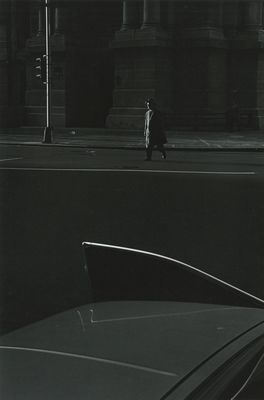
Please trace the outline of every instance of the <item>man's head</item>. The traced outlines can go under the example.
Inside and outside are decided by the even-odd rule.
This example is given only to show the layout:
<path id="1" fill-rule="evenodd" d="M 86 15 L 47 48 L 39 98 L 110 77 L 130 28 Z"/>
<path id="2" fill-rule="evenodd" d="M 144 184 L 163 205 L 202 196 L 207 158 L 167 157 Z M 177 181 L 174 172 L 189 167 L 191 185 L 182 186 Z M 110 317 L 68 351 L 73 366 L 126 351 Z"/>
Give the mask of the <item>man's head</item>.
<path id="1" fill-rule="evenodd" d="M 154 99 L 152 98 L 148 98 L 145 103 L 148 109 L 153 110 L 156 108 L 156 104 Z"/>

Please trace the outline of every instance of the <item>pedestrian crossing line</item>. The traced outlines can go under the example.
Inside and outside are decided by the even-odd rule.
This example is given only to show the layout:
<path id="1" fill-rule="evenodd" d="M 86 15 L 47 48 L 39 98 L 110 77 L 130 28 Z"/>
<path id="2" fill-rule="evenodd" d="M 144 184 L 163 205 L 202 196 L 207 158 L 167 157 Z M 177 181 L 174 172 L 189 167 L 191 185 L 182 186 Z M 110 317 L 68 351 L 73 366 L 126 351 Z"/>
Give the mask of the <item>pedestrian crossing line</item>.
<path id="1" fill-rule="evenodd" d="M 11 161 L 15 160 L 19 160 L 23 158 L 22 157 L 19 157 L 15 158 L 10 158 L 4 159 L 0 159 L 0 162 Z"/>

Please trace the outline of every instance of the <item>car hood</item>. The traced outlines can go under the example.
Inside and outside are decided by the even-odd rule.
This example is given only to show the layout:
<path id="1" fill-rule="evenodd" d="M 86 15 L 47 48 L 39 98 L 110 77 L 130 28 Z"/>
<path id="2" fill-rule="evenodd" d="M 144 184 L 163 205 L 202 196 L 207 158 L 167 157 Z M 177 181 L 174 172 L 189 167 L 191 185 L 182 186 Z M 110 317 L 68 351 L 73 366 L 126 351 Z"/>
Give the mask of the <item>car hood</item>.
<path id="1" fill-rule="evenodd" d="M 215 354 L 239 337 L 264 321 L 264 310 L 256 309 L 198 304 L 167 302 L 107 302 L 87 305 L 59 314 L 11 333 L 0 338 L 1 376 L 1 397 L 7 399 L 83 399 L 104 400 L 108 399 L 137 400 L 159 399 L 184 377 Z"/>

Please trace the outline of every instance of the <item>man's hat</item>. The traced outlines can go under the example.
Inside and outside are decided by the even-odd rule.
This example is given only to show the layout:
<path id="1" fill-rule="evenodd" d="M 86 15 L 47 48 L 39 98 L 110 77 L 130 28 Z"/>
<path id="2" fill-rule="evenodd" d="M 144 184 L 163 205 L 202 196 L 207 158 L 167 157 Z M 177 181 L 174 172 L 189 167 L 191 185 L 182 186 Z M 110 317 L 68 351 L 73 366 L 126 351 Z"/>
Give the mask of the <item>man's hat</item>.
<path id="1" fill-rule="evenodd" d="M 153 99 L 155 98 L 147 98 L 145 102 L 146 103 L 156 104 L 155 100 Z"/>

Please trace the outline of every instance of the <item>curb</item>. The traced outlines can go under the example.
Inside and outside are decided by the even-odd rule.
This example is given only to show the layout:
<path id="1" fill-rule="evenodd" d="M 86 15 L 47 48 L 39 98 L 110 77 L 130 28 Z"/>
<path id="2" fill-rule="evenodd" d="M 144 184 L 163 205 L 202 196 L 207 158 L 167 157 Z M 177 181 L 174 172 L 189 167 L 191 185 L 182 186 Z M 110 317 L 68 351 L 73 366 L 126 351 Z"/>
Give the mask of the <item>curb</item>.
<path id="1" fill-rule="evenodd" d="M 137 144 L 133 145 L 129 145 L 111 144 L 107 145 L 103 144 L 81 144 L 61 143 L 57 142 L 53 143 L 31 142 L 12 141 L 0 140 L 0 144 L 11 145 L 33 146 L 56 147 L 83 148 L 102 149 L 106 149 L 115 150 L 113 149 L 122 150 L 145 150 L 144 144 L 140 145 Z M 171 145 L 167 145 L 166 148 L 167 151 L 193 151 L 216 152 L 264 152 L 264 147 L 250 146 L 252 147 L 243 147 L 239 146 L 229 147 L 221 146 L 223 147 L 213 146 L 215 145 L 205 147 L 197 146 L 179 146 L 176 144 Z"/>

